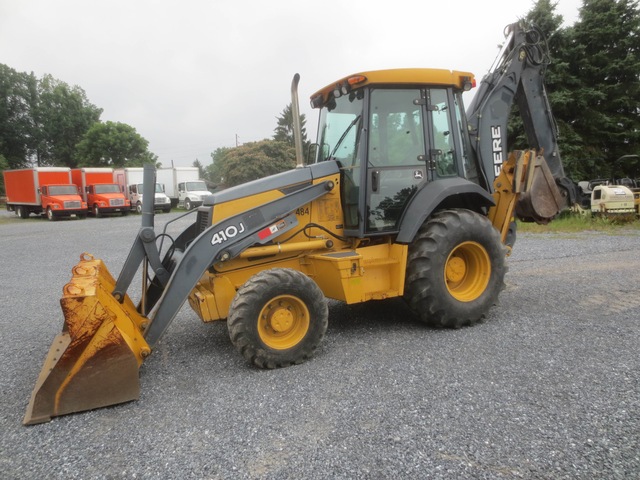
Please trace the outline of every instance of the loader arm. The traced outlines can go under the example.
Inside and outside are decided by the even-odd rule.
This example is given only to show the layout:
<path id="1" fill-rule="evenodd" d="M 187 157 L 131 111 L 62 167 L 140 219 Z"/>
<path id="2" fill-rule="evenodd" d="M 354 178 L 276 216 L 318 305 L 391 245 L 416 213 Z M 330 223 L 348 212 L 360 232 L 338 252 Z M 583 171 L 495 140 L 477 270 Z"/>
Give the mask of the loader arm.
<path id="1" fill-rule="evenodd" d="M 51 417 L 115 404 L 137 399 L 139 395 L 139 367 L 160 339 L 205 271 L 215 263 L 231 260 L 253 245 L 262 245 L 285 233 L 297 225 L 296 209 L 330 192 L 334 187 L 333 181 L 327 180 L 302 186 L 276 199 L 213 224 L 198 235 L 192 224 L 177 240 L 182 245 L 188 245 L 173 268 L 168 268 L 161 262 L 153 226 L 153 195 L 147 195 L 147 187 L 155 184 L 154 168 L 148 168 L 145 177 L 144 201 L 142 224 L 117 282 L 113 279 L 103 263 L 84 253 L 80 263 L 74 267 L 72 280 L 65 286 L 61 303 L 65 318 L 63 330 L 55 339 L 46 358 L 30 400 L 24 420 L 25 425 L 49 421 Z M 148 305 L 142 303 L 136 308 L 126 292 L 141 263 L 145 271 L 148 264 L 156 275 L 147 288 L 147 273 L 143 270 L 143 296 L 148 292 Z"/>
<path id="2" fill-rule="evenodd" d="M 154 229 L 154 202 L 146 200 L 155 198 L 155 168 L 151 165 L 145 163 L 143 174 L 143 201 L 141 227 L 130 250 L 124 265 L 118 278 L 112 295 L 121 303 L 123 302 L 128 288 L 143 261 L 148 261 L 156 275 L 156 279 L 165 287 L 169 279 L 169 272 L 165 269 L 160 260 L 160 253 L 155 242 L 156 236 Z M 140 312 L 145 313 L 143 308 Z"/>
<path id="3" fill-rule="evenodd" d="M 144 334 L 146 340 L 150 347 L 154 347 L 178 312 L 199 280 L 208 268 L 215 263 L 228 261 L 236 257 L 251 245 L 262 245 L 294 228 L 298 223 L 294 210 L 324 195 L 334 188 L 333 182 L 325 181 L 293 192 L 271 202 L 226 219 L 209 227 L 190 243 L 172 274 L 163 292 L 149 314 L 149 324 Z"/>

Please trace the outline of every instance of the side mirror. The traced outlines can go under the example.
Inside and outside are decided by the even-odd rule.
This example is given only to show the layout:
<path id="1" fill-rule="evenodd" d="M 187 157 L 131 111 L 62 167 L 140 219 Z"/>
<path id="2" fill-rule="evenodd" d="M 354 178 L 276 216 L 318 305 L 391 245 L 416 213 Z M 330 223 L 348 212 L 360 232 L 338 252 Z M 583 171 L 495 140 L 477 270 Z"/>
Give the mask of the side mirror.
<path id="1" fill-rule="evenodd" d="M 325 144 L 320 147 L 319 146 L 316 148 L 321 148 L 321 159 L 324 160 L 328 158 L 330 154 L 329 145 Z"/>
<path id="2" fill-rule="evenodd" d="M 313 163 L 318 154 L 319 146 L 317 143 L 313 143 L 308 146 L 305 162 L 307 164 Z"/>

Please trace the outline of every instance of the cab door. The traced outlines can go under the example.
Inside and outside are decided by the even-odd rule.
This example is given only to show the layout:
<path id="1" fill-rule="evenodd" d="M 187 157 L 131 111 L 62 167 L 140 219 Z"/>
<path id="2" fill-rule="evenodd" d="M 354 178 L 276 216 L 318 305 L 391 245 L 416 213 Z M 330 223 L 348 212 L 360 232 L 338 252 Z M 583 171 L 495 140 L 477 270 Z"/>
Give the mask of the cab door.
<path id="1" fill-rule="evenodd" d="M 426 161 L 427 152 L 425 138 L 425 127 L 424 90 L 417 89 L 372 89 L 370 93 L 368 149 L 367 153 L 366 222 L 365 229 L 367 233 L 383 232 L 396 230 L 398 223 L 406 204 L 421 182 L 427 181 L 428 172 Z"/>
<path id="2" fill-rule="evenodd" d="M 409 89 L 372 89 L 370 95 L 369 120 L 366 209 L 366 233 L 397 231 L 399 221 L 409 200 L 422 184 L 444 178 L 458 175 L 463 148 L 457 119 L 459 115 L 451 89 L 434 87 Z"/>

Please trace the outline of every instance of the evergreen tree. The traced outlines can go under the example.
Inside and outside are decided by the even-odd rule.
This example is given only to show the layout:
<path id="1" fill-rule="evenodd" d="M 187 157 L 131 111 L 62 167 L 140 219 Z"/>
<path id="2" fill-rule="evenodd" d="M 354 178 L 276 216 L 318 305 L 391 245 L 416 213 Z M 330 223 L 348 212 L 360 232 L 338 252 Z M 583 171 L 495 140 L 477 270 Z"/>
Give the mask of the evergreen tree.
<path id="1" fill-rule="evenodd" d="M 624 155 L 637 153 L 640 146 L 640 15 L 637 2 L 629 0 L 583 0 L 579 21 L 574 25 L 572 38 L 574 50 L 572 66 L 570 73 L 579 79 L 581 88 L 574 97 L 575 113 L 574 127 L 581 137 L 586 158 L 602 159 L 593 176 L 607 177 L 613 174 L 613 165 L 618 158 Z"/>
<path id="2" fill-rule="evenodd" d="M 277 125 L 274 131 L 273 140 L 286 143 L 295 147 L 295 142 L 293 130 L 293 117 L 292 104 L 288 104 L 277 119 L 278 120 Z M 309 142 L 307 138 L 306 127 L 306 115 L 300 114 L 301 134 L 303 146 L 303 150 L 307 150 L 309 146 Z"/>
<path id="3" fill-rule="evenodd" d="M 525 17 L 526 21 L 539 27 L 548 39 L 550 61 L 544 79 L 551 107 L 559 128 L 559 146 L 566 173 L 576 181 L 615 175 L 613 164 L 619 157 L 637 152 L 640 139 L 640 76 L 640 15 L 636 0 L 584 0 L 578 21 L 572 27 L 562 27 L 562 17 L 555 13 L 556 4 L 548 0 L 538 0 Z M 511 148 L 524 148 L 528 146 L 517 110 L 509 121 Z"/>
<path id="4" fill-rule="evenodd" d="M 205 171 L 204 167 L 201 162 L 197 159 L 193 162 L 192 166 L 198 168 L 199 176 L 200 179 L 204 179 L 205 177 Z"/>

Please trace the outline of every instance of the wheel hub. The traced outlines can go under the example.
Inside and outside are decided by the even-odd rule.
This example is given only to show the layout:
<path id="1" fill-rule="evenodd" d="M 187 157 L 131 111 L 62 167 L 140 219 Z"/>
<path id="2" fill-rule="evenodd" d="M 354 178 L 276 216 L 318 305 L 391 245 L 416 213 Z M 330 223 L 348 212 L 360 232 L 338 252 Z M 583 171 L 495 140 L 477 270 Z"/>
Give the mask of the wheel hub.
<path id="1" fill-rule="evenodd" d="M 454 282 L 459 282 L 463 279 L 465 275 L 467 270 L 467 266 L 465 261 L 460 257 L 455 256 L 449 259 L 447 263 L 446 269 L 446 273 L 447 281 Z"/>
<path id="2" fill-rule="evenodd" d="M 292 327 L 294 320 L 292 313 L 289 309 L 282 308 L 278 308 L 273 312 L 271 313 L 269 321 L 271 327 L 277 332 L 282 332 L 286 331 Z"/>
<path id="3" fill-rule="evenodd" d="M 488 285 L 491 273 L 491 262 L 488 254 L 485 248 L 480 244 L 476 242 L 468 241 L 460 244 L 451 252 L 445 264 L 445 271 L 444 271 L 447 289 L 452 296 L 458 300 L 464 302 L 469 302 L 478 299 L 484 292 Z"/>
<path id="4" fill-rule="evenodd" d="M 298 344 L 305 336 L 309 328 L 310 322 L 310 317 L 308 309 L 301 300 L 297 297 L 289 295 L 283 295 L 273 299 L 262 308 L 258 325 L 258 332 L 262 341 L 271 348 L 278 349 L 283 349 L 290 348 Z"/>

